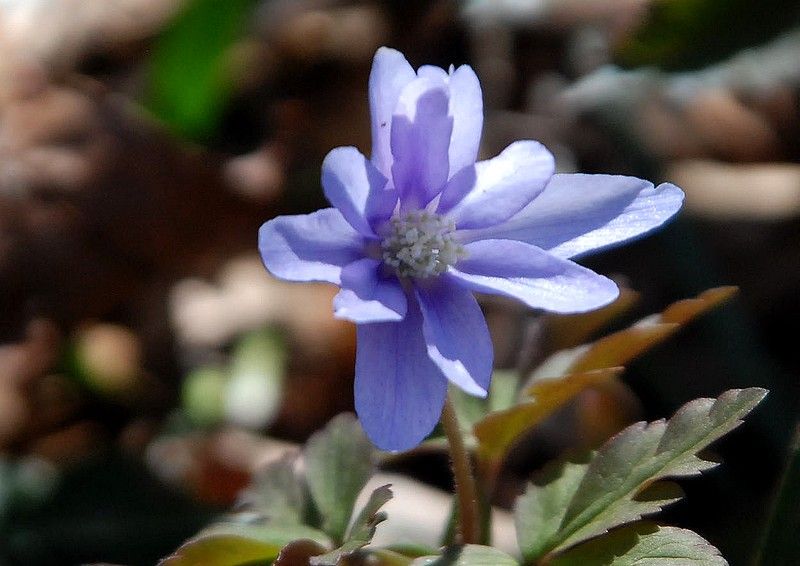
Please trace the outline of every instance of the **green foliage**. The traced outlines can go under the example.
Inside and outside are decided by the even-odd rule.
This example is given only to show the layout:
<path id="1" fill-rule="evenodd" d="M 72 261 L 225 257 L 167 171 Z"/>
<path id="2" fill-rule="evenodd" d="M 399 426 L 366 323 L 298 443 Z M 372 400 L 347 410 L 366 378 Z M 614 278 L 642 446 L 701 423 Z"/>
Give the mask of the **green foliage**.
<path id="1" fill-rule="evenodd" d="M 663 312 L 646 318 L 627 328 L 581 346 L 559 350 L 548 358 L 534 373 L 515 404 L 492 405 L 492 413 L 485 409 L 483 419 L 470 414 L 478 449 L 477 453 L 487 482 L 491 485 L 509 451 L 518 440 L 586 389 L 614 381 L 623 370 L 623 366 L 665 340 L 683 326 L 732 297 L 738 290 L 734 287 L 718 287 L 706 291 L 694 298 L 678 301 L 668 306 Z M 576 339 L 585 338 L 588 334 L 622 313 L 634 303 L 635 295 L 625 292 L 617 302 L 596 313 L 571 317 L 573 325 L 568 331 L 559 324 L 553 328 L 557 344 L 572 345 Z M 509 385 L 503 384 L 505 399 L 514 399 L 507 394 Z M 494 389 L 490 394 L 490 405 L 495 394 Z"/>
<path id="2" fill-rule="evenodd" d="M 203 140 L 212 134 L 224 110 L 231 93 L 231 81 L 233 73 L 229 56 L 231 48 L 243 32 L 247 18 L 256 0 L 190 0 L 170 28 L 163 33 L 154 44 L 150 64 L 150 82 L 146 105 L 155 115 L 178 133 L 193 140 Z"/>
<path id="3" fill-rule="evenodd" d="M 503 552 L 491 547 L 478 545 L 466 545 L 464 546 L 456 546 L 447 548 L 442 555 L 422 557 L 411 562 L 411 566 L 517 566 L 518 562 L 514 558 Z"/>
<path id="4" fill-rule="evenodd" d="M 517 500 L 515 515 L 517 538 L 525 564 L 633 566 L 687 565 L 720 566 L 727 564 L 718 551 L 693 532 L 641 521 L 682 497 L 680 487 L 666 479 L 695 475 L 716 465 L 697 454 L 739 424 L 767 393 L 764 389 L 729 390 L 717 399 L 699 399 L 686 404 L 668 421 L 632 424 L 587 458 L 546 466 L 542 479 Z M 353 415 L 340 415 L 307 441 L 301 466 L 296 453 L 269 465 L 256 477 L 245 498 L 246 511 L 238 522 L 228 522 L 203 531 L 163 562 L 163 566 L 197 563 L 236 566 L 273 561 L 278 566 L 305 564 L 316 566 L 433 566 L 507 566 L 519 564 L 515 558 L 490 546 L 448 544 L 441 550 L 408 546 L 375 547 L 372 542 L 377 526 L 388 517 L 381 509 L 393 497 L 388 485 L 376 489 L 354 518 L 355 501 L 372 473 L 372 447 Z M 573 316 L 573 326 L 561 328 L 554 322 L 555 346 L 563 347 L 534 372 L 531 380 L 522 389 L 516 372 L 496 371 L 488 399 L 474 399 L 454 389 L 449 392 L 466 444 L 477 456 L 483 493 L 490 493 L 504 458 L 517 440 L 584 390 L 613 384 L 625 364 L 662 341 L 691 320 L 731 297 L 736 289 L 727 287 L 709 290 L 695 298 L 674 303 L 662 312 L 591 343 L 573 346 L 628 308 L 636 297 L 629 294 L 600 314 Z M 233 372 L 282 371 L 281 348 L 271 352 L 270 336 L 261 334 L 241 342 L 234 353 Z M 436 439 L 425 444 L 437 449 L 444 445 Z"/>
<path id="5" fill-rule="evenodd" d="M 310 560 L 311 566 L 336 566 L 343 558 L 348 556 L 370 543 L 378 524 L 386 519 L 386 514 L 380 510 L 392 497 L 392 493 L 388 484 L 374 490 L 366 504 L 354 521 L 348 532 L 342 545 L 337 549 L 322 556 L 315 557 Z"/>
<path id="6" fill-rule="evenodd" d="M 238 566 L 251 563 L 277 560 L 276 564 L 293 564 L 302 557 L 305 561 L 314 556 L 313 564 L 335 564 L 370 543 L 376 527 L 386 516 L 379 509 L 392 497 L 387 485 L 375 490 L 348 530 L 357 497 L 372 473 L 372 447 L 355 418 L 348 414 L 342 414 L 331 420 L 327 426 L 310 438 L 304 451 L 305 473 L 300 473 L 296 455 L 289 455 L 266 466 L 254 479 L 253 484 L 243 495 L 244 512 L 225 522 L 213 525 L 185 543 L 171 556 L 162 561 L 161 566 L 186 566 L 192 564 L 202 564 L 210 566 Z M 341 546 L 331 551 L 336 544 Z"/>
<path id="7" fill-rule="evenodd" d="M 663 527 L 647 522 L 640 522 L 614 531 L 603 537 L 577 546 L 552 560 L 550 566 L 663 566 L 674 565 L 697 566 L 726 566 L 727 562 L 720 556 L 718 550 L 697 534 L 688 530 L 672 527 Z"/>
<path id="8" fill-rule="evenodd" d="M 312 436 L 308 441 L 305 452 L 306 474 L 309 489 L 314 502 L 322 518 L 322 529 L 338 542 L 343 541 L 356 499 L 371 475 L 373 465 L 371 460 L 372 446 L 359 425 L 351 415 L 343 414 L 334 418 L 324 430 Z"/>
<path id="9" fill-rule="evenodd" d="M 195 566 L 201 564 L 205 566 L 236 566 L 257 561 L 273 561 L 284 546 L 298 539 L 307 539 L 324 546 L 329 544 L 327 537 L 317 530 L 301 525 L 286 525 L 275 523 L 259 526 L 240 523 L 223 523 L 208 528 L 182 545 L 175 553 L 160 562 L 158 566 Z"/>
<path id="10" fill-rule="evenodd" d="M 269 520 L 283 524 L 302 524 L 305 515 L 306 505 L 306 487 L 302 477 L 296 471 L 296 461 L 294 457 L 288 456 L 269 464 L 254 480 L 253 486 L 246 492 L 245 499 L 262 515 Z"/>
<path id="11" fill-rule="evenodd" d="M 727 391 L 717 399 L 699 399 L 686 404 L 667 422 L 639 423 L 627 428 L 609 441 L 588 462 L 568 463 L 559 474 L 540 486 L 532 485 L 517 502 L 515 514 L 519 544 L 526 561 L 531 562 L 602 534 L 613 528 L 639 520 L 642 516 L 652 514 L 681 496 L 674 484 L 658 481 L 665 478 L 695 475 L 716 465 L 697 456 L 698 452 L 740 424 L 742 418 L 754 408 L 767 393 L 761 388 Z"/>

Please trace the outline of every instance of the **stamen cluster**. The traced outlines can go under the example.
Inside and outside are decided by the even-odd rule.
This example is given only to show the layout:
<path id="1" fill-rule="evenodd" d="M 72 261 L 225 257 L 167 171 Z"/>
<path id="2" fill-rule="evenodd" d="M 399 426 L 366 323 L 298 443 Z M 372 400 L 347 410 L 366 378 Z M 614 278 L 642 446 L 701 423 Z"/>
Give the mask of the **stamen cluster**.
<path id="1" fill-rule="evenodd" d="M 419 278 L 425 278 L 441 274 L 466 255 L 464 247 L 454 239 L 455 223 L 441 215 L 424 210 L 416 210 L 393 216 L 389 222 L 390 231 L 388 236 L 384 238 L 381 244 L 382 250 L 382 257 L 385 263 L 395 269 L 399 276 Z"/>

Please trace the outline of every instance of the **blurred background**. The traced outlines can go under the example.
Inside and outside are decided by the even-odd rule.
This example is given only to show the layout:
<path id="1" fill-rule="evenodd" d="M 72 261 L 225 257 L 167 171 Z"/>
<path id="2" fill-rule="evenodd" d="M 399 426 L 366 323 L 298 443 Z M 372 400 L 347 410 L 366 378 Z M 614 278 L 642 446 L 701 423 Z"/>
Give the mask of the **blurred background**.
<path id="1" fill-rule="evenodd" d="M 352 409 L 354 327 L 331 317 L 332 287 L 280 283 L 265 273 L 255 249 L 258 226 L 275 215 L 309 212 L 325 206 L 319 182 L 321 158 L 336 145 L 355 145 L 369 152 L 367 80 L 373 54 L 381 44 L 401 49 L 413 65 L 471 64 L 482 81 L 485 108 L 482 156 L 493 156 L 514 139 L 540 139 L 556 156 L 559 170 L 629 174 L 679 184 L 688 195 L 682 216 L 658 235 L 583 262 L 639 293 L 636 305 L 611 328 L 618 328 L 714 285 L 739 285 L 740 295 L 632 364 L 617 389 L 587 392 L 520 448 L 505 469 L 495 503 L 507 507 L 533 470 L 570 448 L 592 447 L 634 420 L 666 417 L 686 401 L 734 387 L 766 386 L 772 393 L 742 428 L 716 446 L 725 465 L 701 478 L 684 482 L 688 497 L 663 518 L 700 532 L 736 566 L 752 560 L 797 417 L 800 301 L 800 7 L 795 0 L 456 0 L 360 1 L 300 0 L 0 0 L 0 564 L 153 563 L 231 505 L 260 464 L 320 428 L 333 414 Z M 552 321 L 506 301 L 484 299 L 500 367 L 530 369 L 552 348 Z M 419 453 L 386 465 L 447 489 L 446 459 Z"/>

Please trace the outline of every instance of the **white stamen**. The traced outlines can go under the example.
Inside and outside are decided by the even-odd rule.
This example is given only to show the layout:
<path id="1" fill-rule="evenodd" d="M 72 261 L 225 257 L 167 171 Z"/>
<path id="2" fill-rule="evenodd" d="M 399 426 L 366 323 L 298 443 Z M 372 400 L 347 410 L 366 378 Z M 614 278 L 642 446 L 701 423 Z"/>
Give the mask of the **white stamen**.
<path id="1" fill-rule="evenodd" d="M 389 222 L 389 233 L 381 243 L 383 260 L 388 265 L 394 268 L 399 276 L 425 278 L 443 273 L 447 268 L 466 256 L 463 246 L 452 237 L 456 227 L 454 222 L 440 215 L 424 210 L 408 212 L 394 216 Z"/>

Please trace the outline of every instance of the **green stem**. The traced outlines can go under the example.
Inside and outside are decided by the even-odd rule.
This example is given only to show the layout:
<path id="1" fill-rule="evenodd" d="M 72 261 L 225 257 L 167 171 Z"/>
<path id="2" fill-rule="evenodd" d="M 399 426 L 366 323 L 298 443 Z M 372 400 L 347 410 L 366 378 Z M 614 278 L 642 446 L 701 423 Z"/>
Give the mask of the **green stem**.
<path id="1" fill-rule="evenodd" d="M 441 422 L 448 440 L 458 506 L 458 519 L 460 540 L 461 544 L 478 544 L 481 539 L 477 492 L 476 485 L 469 454 L 464 444 L 456 413 L 448 396 L 445 402 L 441 418 Z"/>

